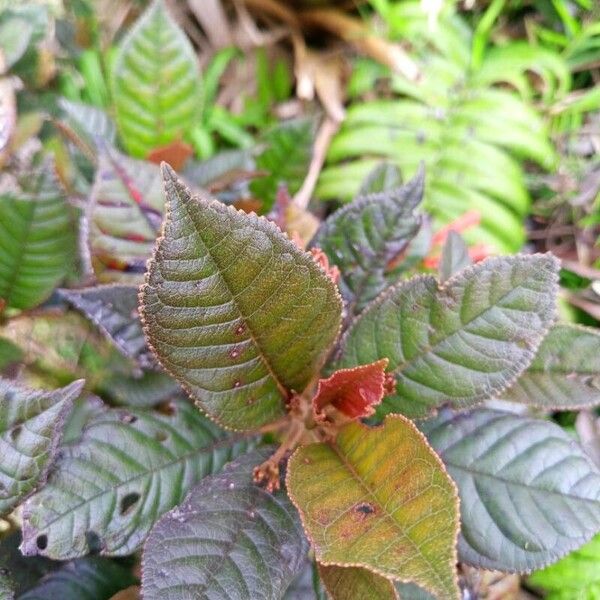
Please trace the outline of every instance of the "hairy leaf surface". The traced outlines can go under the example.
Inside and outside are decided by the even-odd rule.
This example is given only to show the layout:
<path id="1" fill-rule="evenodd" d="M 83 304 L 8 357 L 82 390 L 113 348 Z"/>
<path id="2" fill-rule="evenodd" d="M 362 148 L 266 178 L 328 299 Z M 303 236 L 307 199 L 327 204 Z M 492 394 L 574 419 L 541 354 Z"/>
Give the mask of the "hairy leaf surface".
<path id="1" fill-rule="evenodd" d="M 0 196 L 0 300 L 10 307 L 26 309 L 36 306 L 46 299 L 55 287 L 65 276 L 72 262 L 73 239 L 70 212 L 51 170 L 47 167 L 32 175 L 16 196 Z"/>
<path id="2" fill-rule="evenodd" d="M 89 557 L 73 561 L 46 576 L 40 583 L 19 597 L 19 600 L 92 600 L 109 599 L 119 591 L 135 583 L 135 579 L 129 570 L 110 560 L 96 557 Z"/>
<path id="3" fill-rule="evenodd" d="M 494 410 L 481 409 L 455 415 L 448 410 L 424 424 L 422 428 L 433 447 L 441 456 L 458 487 L 461 500 L 461 533 L 458 546 L 461 561 L 486 569 L 508 571 L 527 571 L 544 566 L 585 543 L 600 529 L 600 473 L 574 441 L 559 427 L 552 423 Z"/>
<path id="4" fill-rule="evenodd" d="M 410 421 L 398 415 L 387 417 L 382 427 L 372 429 L 354 421 L 341 430 L 335 442 L 330 444 L 318 443 L 300 447 L 293 455 L 288 464 L 287 485 L 290 496 L 299 511 L 319 562 L 328 565 L 363 567 L 387 577 L 405 581 L 413 581 L 434 592 L 443 600 L 459 598 L 455 572 L 456 553 L 455 542 L 458 531 L 458 508 L 455 487 L 439 459 Z"/>
<path id="5" fill-rule="evenodd" d="M 532 363 L 515 384 L 502 395 L 503 399 L 547 408 L 562 409 L 600 405 L 600 335 L 596 329 L 567 324 L 558 324 L 552 328 L 543 341 Z"/>
<path id="6" fill-rule="evenodd" d="M 147 259 L 151 253 L 161 224 L 164 204 L 159 168 L 151 163 L 135 160 L 105 147 L 98 157 L 98 165 L 88 207 L 89 229 L 89 241 L 94 269 L 101 281 L 117 281 L 136 284 L 141 281 Z"/>
<path id="7" fill-rule="evenodd" d="M 411 417 L 425 416 L 432 409 L 445 403 L 465 407 L 499 394 L 530 364 L 541 341 L 554 318 L 558 263 L 551 255 L 520 256 L 487 259 L 463 271 L 441 286 L 430 276 L 418 277 L 391 288 L 370 305 L 351 326 L 342 341 L 341 355 L 333 368 L 349 367 L 372 362 L 386 356 L 389 360 L 388 372 L 396 378 L 395 394 L 384 399 L 381 408 L 386 412 L 400 412 Z"/>
<path id="8" fill-rule="evenodd" d="M 303 252 L 271 223 L 254 215 L 248 215 L 202 195 L 193 197 L 168 167 L 165 172 L 168 213 L 163 236 L 150 263 L 146 283 L 143 287 L 141 310 L 147 336 L 162 366 L 178 379 L 211 417 L 229 428 L 248 429 L 273 421 L 285 413 L 284 401 L 291 390 L 301 392 L 321 365 L 339 330 L 341 306 L 336 287 L 308 253 Z"/>
<path id="9" fill-rule="evenodd" d="M 131 155 L 142 158 L 150 151 L 183 136 L 193 124 L 200 108 L 200 81 L 196 56 L 190 41 L 172 18 L 161 0 L 155 0 L 126 35 L 119 48 L 112 71 L 112 90 L 116 113 L 117 126 L 124 146 Z"/>
<path id="10" fill-rule="evenodd" d="M 27 502 L 24 509 L 23 540 L 22 549 L 25 555 L 41 554 L 56 559 L 69 559 L 94 551 L 109 555 L 126 555 L 137 549 L 143 542 L 154 523 L 166 512 L 182 501 L 189 489 L 206 475 L 217 472 L 228 460 L 247 450 L 250 440 L 238 437 L 229 437 L 206 419 L 186 400 L 171 403 L 169 414 L 147 409 L 126 410 L 112 409 L 94 416 L 78 441 L 62 448 L 62 455 L 45 486 Z"/>
<path id="11" fill-rule="evenodd" d="M 60 294 L 94 323 L 115 345 L 126 357 L 134 359 L 144 368 L 152 367 L 155 363 L 152 355 L 147 347 L 137 311 L 138 301 L 137 290 L 136 286 L 116 285 L 104 285 L 87 288 L 70 290 L 66 289 L 60 290 Z"/>
<path id="12" fill-rule="evenodd" d="M 145 545 L 142 585 L 143 595 L 146 600 L 184 600 L 188 598 L 219 600 L 278 600 L 303 566 L 308 547 L 297 513 L 284 492 L 270 493 L 252 482 L 252 468 L 269 457 L 269 449 L 263 448 L 240 458 L 226 466 L 221 474 L 207 477 L 192 490 L 183 504 L 165 515 L 153 529 Z"/>
<path id="13" fill-rule="evenodd" d="M 366 569 L 354 567 L 327 566 L 319 565 L 319 574 L 331 600 L 357 600 L 369 598 L 369 600 L 398 600 L 398 595 L 391 581 Z"/>
<path id="14" fill-rule="evenodd" d="M 398 279 L 398 274 L 388 266 L 392 260 L 401 254 L 419 230 L 422 218 L 415 211 L 422 199 L 425 172 L 421 171 L 411 182 L 404 186 L 393 189 L 360 196 L 352 203 L 335 212 L 320 228 L 310 246 L 319 246 L 327 255 L 330 261 L 340 269 L 341 276 L 339 285 L 350 314 L 357 314 L 383 290 Z"/>
<path id="15" fill-rule="evenodd" d="M 8 513 L 41 482 L 44 482 L 48 469 L 54 460 L 66 417 L 71 409 L 73 400 L 78 396 L 83 386 L 83 382 L 79 381 L 61 389 L 51 392 L 27 389 L 7 380 L 0 379 L 0 516 Z"/>

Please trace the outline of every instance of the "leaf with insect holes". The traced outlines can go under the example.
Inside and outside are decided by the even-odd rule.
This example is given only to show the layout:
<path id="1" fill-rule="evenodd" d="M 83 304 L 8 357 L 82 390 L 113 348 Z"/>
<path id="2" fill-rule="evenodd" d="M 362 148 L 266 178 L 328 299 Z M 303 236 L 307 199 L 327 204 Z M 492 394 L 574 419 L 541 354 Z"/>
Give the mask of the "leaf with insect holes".
<path id="1" fill-rule="evenodd" d="M 69 208 L 50 165 L 45 165 L 39 171 L 32 173 L 28 181 L 24 182 L 22 189 L 14 195 L 0 194 L 0 304 L 4 303 L 9 307 L 24 309 L 32 308 L 41 303 L 50 295 L 54 288 L 66 275 L 71 265 L 74 247 L 73 224 Z"/>
<path id="2" fill-rule="evenodd" d="M 311 243 L 312 247 L 319 247 L 325 252 L 332 264 L 337 266 L 341 271 L 340 289 L 350 314 L 357 314 L 385 288 L 397 281 L 399 275 L 389 264 L 400 255 L 417 233 L 421 224 L 421 216 L 415 212 L 422 199 L 424 182 L 424 171 L 420 171 L 407 185 L 390 190 L 360 196 L 350 204 L 337 211 L 324 222 Z"/>
<path id="3" fill-rule="evenodd" d="M 371 600 L 398 600 L 399 597 L 391 581 L 366 569 L 355 567 L 344 567 L 319 565 L 318 569 L 320 577 L 327 591 L 330 600 L 347 600 L 367 598 Z"/>
<path id="4" fill-rule="evenodd" d="M 455 487 L 439 459 L 413 424 L 400 415 L 389 415 L 381 427 L 371 428 L 355 421 L 341 429 L 335 442 L 310 444 L 297 449 L 288 463 L 287 486 L 290 497 L 298 509 L 318 561 L 326 565 L 363 567 L 386 577 L 406 581 L 413 581 L 437 594 L 440 600 L 457 600 L 458 592 L 455 570 L 456 556 L 455 542 L 458 531 L 458 503 Z"/>
<path id="5" fill-rule="evenodd" d="M 316 393 L 312 400 L 313 411 L 316 421 L 324 417 L 324 410 L 326 406 L 331 405 L 348 417 L 355 419 L 371 416 L 375 411 L 374 407 L 380 403 L 384 395 L 386 382 L 385 369 L 388 363 L 387 359 L 382 359 L 371 364 L 337 371 L 328 378 L 319 380 Z"/>
<path id="6" fill-rule="evenodd" d="M 172 17 L 161 0 L 154 0 L 123 39 L 116 54 L 111 80 L 117 124 L 123 145 L 132 156 L 143 158 L 152 150 L 182 137 L 192 126 L 199 113 L 201 102 L 201 86 L 196 55 L 191 43 Z"/>
<path id="7" fill-rule="evenodd" d="M 457 414 L 445 409 L 437 418 L 422 423 L 422 429 L 433 447 L 441 457 L 458 487 L 461 500 L 461 533 L 458 544 L 459 559 L 480 568 L 512 572 L 526 572 L 543 567 L 583 544 L 600 530 L 600 472 L 586 456 L 579 445 L 558 426 L 548 421 L 538 420 L 500 411 L 481 409 Z"/>
<path id="8" fill-rule="evenodd" d="M 2 460 L 0 462 L 0 516 L 7 514 L 40 484 L 44 482 L 48 471 L 55 459 L 66 417 L 71 409 L 73 400 L 80 394 L 84 382 L 78 381 L 61 389 L 49 392 L 24 388 L 8 380 L 0 379 L 0 444 Z"/>
<path id="9" fill-rule="evenodd" d="M 543 341 L 532 363 L 515 384 L 502 394 L 503 399 L 555 410 L 594 406 L 600 404 L 600 335 L 596 329 L 568 324 L 558 324 L 553 327 Z"/>
<path id="10" fill-rule="evenodd" d="M 350 327 L 342 339 L 340 355 L 330 369 L 346 368 L 375 361 L 385 357 L 389 359 L 388 373 L 396 378 L 395 394 L 386 397 L 379 408 L 380 412 L 398 412 L 414 418 L 426 416 L 434 408 L 446 403 L 459 407 L 466 407 L 499 394 L 515 380 L 529 365 L 555 316 L 558 261 L 548 254 L 490 258 L 464 270 L 442 285 L 430 276 L 416 277 L 391 288 L 370 305 Z"/>
<path id="11" fill-rule="evenodd" d="M 137 287 L 122 285 L 102 285 L 94 287 L 70 290 L 66 289 L 60 290 L 60 295 L 92 321 L 114 344 L 126 357 L 134 359 L 142 368 L 149 368 L 155 365 L 153 357 L 147 347 L 137 309 L 138 304 Z"/>
<path id="12" fill-rule="evenodd" d="M 146 283 L 142 288 L 140 307 L 147 337 L 157 357 L 166 370 L 180 381 L 204 411 L 227 428 L 252 429 L 285 415 L 285 401 L 292 391 L 301 392 L 318 371 L 338 333 L 341 316 L 341 304 L 334 284 L 308 253 L 302 251 L 267 220 L 237 211 L 203 195 L 192 196 L 169 167 L 164 172 L 168 209 L 164 233 L 149 264 Z"/>
<path id="13" fill-rule="evenodd" d="M 73 558 L 95 551 L 108 555 L 128 555 L 139 547 L 156 521 L 166 512 L 181 502 L 191 487 L 207 475 L 219 471 L 226 462 L 247 450 L 253 440 L 239 436 L 229 436 L 204 418 L 191 403 L 181 400 L 169 404 L 168 414 L 153 409 L 110 409 L 93 416 L 78 440 L 62 447 L 61 455 L 44 488 L 28 500 L 23 510 L 23 554 L 29 555 L 39 554 L 62 560 Z"/>
<path id="14" fill-rule="evenodd" d="M 19 597 L 19 600 L 48 600 L 52 599 L 71 600 L 91 600 L 108 599 L 121 590 L 135 583 L 135 578 L 129 569 L 110 560 L 97 557 L 88 557 L 70 562 L 49 574 L 34 587 Z"/>
<path id="15" fill-rule="evenodd" d="M 89 231 L 89 243 L 95 271 L 101 281 L 118 281 L 135 285 L 141 281 L 147 260 L 152 251 L 162 220 L 164 201 L 159 168 L 151 163 L 135 160 L 106 147 L 98 156 L 98 165 L 88 207 Z"/>
<path id="16" fill-rule="evenodd" d="M 218 600 L 276 600 L 281 599 L 286 588 L 303 567 L 308 547 L 297 513 L 283 490 L 272 494 L 252 482 L 252 467 L 264 461 L 273 450 L 266 447 L 246 455 L 227 465 L 222 473 L 205 478 L 190 493 L 184 503 L 165 515 L 153 529 L 146 543 L 143 556 L 142 591 L 145 600 L 184 600 L 191 598 Z"/>

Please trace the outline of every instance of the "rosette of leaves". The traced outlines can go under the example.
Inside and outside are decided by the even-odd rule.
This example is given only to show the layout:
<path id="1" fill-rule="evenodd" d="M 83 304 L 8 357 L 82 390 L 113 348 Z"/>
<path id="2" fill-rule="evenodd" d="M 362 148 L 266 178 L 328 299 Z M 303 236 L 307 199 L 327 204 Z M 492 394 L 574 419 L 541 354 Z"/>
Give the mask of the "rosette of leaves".
<path id="1" fill-rule="evenodd" d="M 139 325 L 129 322 L 132 289 L 121 286 L 68 292 L 67 297 L 131 358 L 149 350 L 200 408 L 179 397 L 153 407 L 97 408 L 89 412 L 84 428 L 61 445 L 47 479 L 23 505 L 23 553 L 76 562 L 89 553 L 121 557 L 142 549 L 142 595 L 148 599 L 218 598 L 230 599 L 294 597 L 294 589 L 306 585 L 307 559 L 312 562 L 315 597 L 392 599 L 416 586 L 440 600 L 459 599 L 456 562 L 507 572 L 527 572 L 544 567 L 589 541 L 600 529 L 600 473 L 575 441 L 552 422 L 479 406 L 495 396 L 547 408 L 600 404 L 595 385 L 600 338 L 587 329 L 554 324 L 559 263 L 549 254 L 490 258 L 471 266 L 462 246 L 453 237 L 445 244 L 439 279 L 429 274 L 408 278 L 401 266 L 420 231 L 424 173 L 404 185 L 381 169 L 351 204 L 328 217 L 305 252 L 269 221 L 191 192 L 169 167 L 163 167 L 167 214 L 140 292 L 139 309 L 148 349 L 139 340 Z M 280 445 L 262 445 L 261 432 Z M 578 351 L 564 354 L 564 344 Z"/>
<path id="2" fill-rule="evenodd" d="M 321 173 L 315 195 L 322 200 L 349 200 L 357 193 L 361 181 L 377 161 L 385 158 L 397 164 L 405 174 L 412 175 L 423 160 L 428 168 L 428 179 L 424 200 L 425 206 L 439 224 L 449 223 L 468 210 L 477 210 L 481 216 L 481 225 L 468 234 L 468 240 L 489 245 L 497 252 L 518 252 L 525 240 L 523 224 L 530 201 L 520 160 L 530 160 L 547 169 L 555 165 L 555 151 L 549 139 L 546 125 L 531 102 L 535 92 L 528 77 L 531 71 L 542 84 L 544 99 L 558 98 L 569 88 L 568 68 L 559 55 L 547 50 L 517 42 L 489 49 L 477 60 L 474 47 L 477 37 L 448 3 L 432 26 L 419 1 L 380 3 L 382 14 L 392 36 L 410 44 L 412 57 L 420 66 L 420 80 L 412 82 L 386 72 L 364 60 L 357 64 L 351 89 L 355 96 L 342 127 L 330 145 L 327 165 Z M 362 93 L 371 91 L 379 76 L 387 77 L 394 96 L 388 99 L 362 100 Z"/>

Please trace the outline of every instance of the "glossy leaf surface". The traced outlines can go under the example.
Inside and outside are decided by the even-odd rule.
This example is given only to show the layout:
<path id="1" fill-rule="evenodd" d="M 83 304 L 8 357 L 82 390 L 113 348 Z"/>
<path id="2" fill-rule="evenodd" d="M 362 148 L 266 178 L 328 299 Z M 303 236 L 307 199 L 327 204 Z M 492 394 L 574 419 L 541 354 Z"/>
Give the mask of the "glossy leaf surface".
<path id="1" fill-rule="evenodd" d="M 243 213 L 204 196 L 192 196 L 169 168 L 165 173 L 168 213 L 163 236 L 150 263 L 146 283 L 143 287 L 141 310 L 149 342 L 164 368 L 178 379 L 211 417 L 229 428 L 250 429 L 272 421 L 285 413 L 284 401 L 290 390 L 301 392 L 321 365 L 339 330 L 341 306 L 336 287 L 309 254 L 302 251 L 267 220 Z"/>
<path id="2" fill-rule="evenodd" d="M 411 417 L 425 416 L 432 409 L 445 403 L 465 407 L 499 394 L 519 376 L 531 362 L 540 343 L 554 319 L 558 264 L 551 255 L 518 256 L 487 259 L 463 271 L 441 286 L 433 277 L 421 276 L 395 286 L 371 304 L 351 326 L 342 341 L 341 355 L 332 368 L 349 367 L 374 361 L 384 357 L 389 359 L 388 372 L 396 378 L 396 393 L 385 398 L 381 406 L 385 412 L 400 412 Z"/>
<path id="3" fill-rule="evenodd" d="M 143 562 L 142 592 L 145 600 L 184 600 L 191 597 L 201 600 L 278 600 L 294 577 L 299 573 L 304 563 L 308 547 L 297 513 L 283 490 L 272 494 L 252 482 L 252 468 L 270 455 L 268 447 L 246 455 L 227 465 L 221 474 L 207 477 L 192 490 L 184 503 L 163 517 L 151 532 L 145 547 Z"/>
<path id="4" fill-rule="evenodd" d="M 600 528 L 600 473 L 570 436 L 555 424 L 499 411 L 480 409 L 469 412 L 456 414 L 446 410 L 436 418 L 424 423 L 422 427 L 434 449 L 439 453 L 458 487 L 461 500 L 461 533 L 458 546 L 460 560 L 479 567 L 492 570 L 528 572 L 554 561 L 589 540 Z"/>
<path id="5" fill-rule="evenodd" d="M 363 567 L 384 576 L 405 581 L 413 581 L 434 592 L 443 600 L 459 598 L 455 572 L 456 553 L 455 542 L 458 531 L 458 507 L 455 487 L 439 459 L 410 421 L 397 415 L 387 417 L 382 427 L 372 429 L 354 421 L 343 428 L 333 444 L 317 443 L 299 447 L 288 463 L 287 483 L 289 494 L 298 509 L 318 561 L 326 565 Z"/>
<path id="6" fill-rule="evenodd" d="M 0 467 L 0 515 L 6 515 L 40 484 L 44 482 L 49 468 L 54 460 L 66 418 L 72 406 L 72 402 L 79 395 L 84 382 L 76 382 L 64 388 L 51 392 L 27 389 L 7 380 L 0 379 Z"/>
<path id="7" fill-rule="evenodd" d="M 107 410 L 93 417 L 84 430 L 79 440 L 62 448 L 61 456 L 46 485 L 26 503 L 24 510 L 23 540 L 22 549 L 26 555 L 40 554 L 57 559 L 70 559 L 93 551 L 109 555 L 128 555 L 139 547 L 156 521 L 166 512 L 182 501 L 189 489 L 205 476 L 218 471 L 227 461 L 248 449 L 249 440 L 238 437 L 229 437 L 204 418 L 190 402 L 182 400 L 171 404 L 167 414 L 149 409 L 126 410 L 122 409 Z"/>

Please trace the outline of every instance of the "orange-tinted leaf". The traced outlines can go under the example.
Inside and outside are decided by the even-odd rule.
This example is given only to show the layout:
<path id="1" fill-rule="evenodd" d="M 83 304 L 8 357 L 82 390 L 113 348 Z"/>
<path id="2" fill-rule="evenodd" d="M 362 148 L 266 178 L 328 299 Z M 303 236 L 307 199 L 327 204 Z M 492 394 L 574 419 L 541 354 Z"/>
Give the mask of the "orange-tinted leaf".
<path id="1" fill-rule="evenodd" d="M 177 171 L 181 170 L 187 161 L 194 153 L 192 146 L 180 140 L 176 140 L 163 146 L 152 149 L 147 155 L 147 159 L 155 164 L 159 164 L 163 161 L 168 163 L 171 167 Z"/>
<path id="2" fill-rule="evenodd" d="M 318 421 L 322 416 L 323 407 L 331 405 L 347 416 L 356 419 L 369 416 L 374 413 L 374 407 L 380 403 L 385 393 L 385 385 L 386 381 L 385 370 L 389 361 L 386 358 L 372 363 L 352 368 L 338 370 L 328 378 L 319 380 L 317 391 L 312 401 L 315 417 Z"/>
<path id="3" fill-rule="evenodd" d="M 456 578 L 456 541 L 459 525 L 456 489 L 439 458 L 428 444 L 424 437 L 409 420 L 399 415 L 389 415 L 381 427 L 371 428 L 353 421 L 341 429 L 335 442 L 311 444 L 299 447 L 288 462 L 287 490 L 298 510 L 318 561 L 326 565 L 362 567 L 388 578 L 415 583 L 436 595 L 439 600 L 456 600 L 459 595 Z"/>
<path id="4" fill-rule="evenodd" d="M 371 600 L 398 600 L 398 595 L 393 584 L 390 580 L 363 568 L 351 567 L 325 566 L 318 564 L 318 569 L 321 580 L 331 600 L 361 600 L 367 598 Z"/>

